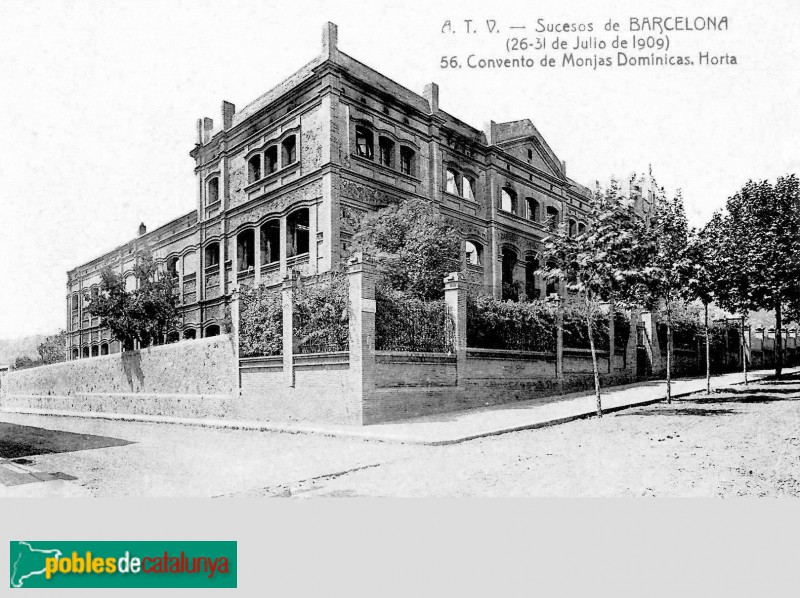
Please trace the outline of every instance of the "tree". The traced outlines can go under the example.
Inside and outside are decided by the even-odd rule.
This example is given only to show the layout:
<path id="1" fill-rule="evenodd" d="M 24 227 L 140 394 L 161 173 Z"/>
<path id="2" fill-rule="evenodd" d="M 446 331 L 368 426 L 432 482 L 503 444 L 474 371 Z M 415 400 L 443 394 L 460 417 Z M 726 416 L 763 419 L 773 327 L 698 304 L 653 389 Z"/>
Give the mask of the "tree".
<path id="1" fill-rule="evenodd" d="M 166 333 L 177 327 L 178 321 L 177 299 L 174 277 L 160 271 L 148 251 L 140 251 L 137 256 L 134 274 L 138 282 L 138 288 L 127 292 L 123 278 L 108 267 L 101 272 L 101 287 L 99 295 L 91 300 L 88 310 L 92 316 L 102 318 L 104 324 L 109 327 L 114 337 L 121 342 L 125 350 L 133 349 L 136 339 L 143 346 L 162 343 Z"/>
<path id="2" fill-rule="evenodd" d="M 425 200 L 413 198 L 364 215 L 353 238 L 353 251 L 363 251 L 373 259 L 385 282 L 395 290 L 403 291 L 423 300 L 441 299 L 443 295 L 443 280 L 449 273 L 460 269 L 461 238 L 457 230 L 442 217 L 434 205 Z"/>
<path id="3" fill-rule="evenodd" d="M 680 189 L 671 200 L 661 190 L 656 196 L 653 215 L 650 226 L 654 245 L 652 265 L 648 271 L 650 296 L 655 300 L 664 300 L 667 318 L 666 375 L 666 402 L 671 404 L 671 375 L 673 356 L 672 306 L 675 301 L 681 300 L 684 296 L 689 266 L 687 259 L 688 229 L 682 195 Z"/>
<path id="4" fill-rule="evenodd" d="M 714 298 L 715 280 L 712 276 L 711 263 L 713 259 L 717 234 L 714 218 L 701 230 L 691 229 L 686 250 L 686 266 L 684 296 L 689 301 L 698 300 L 704 305 L 704 324 L 706 375 L 706 384 L 707 392 L 711 393 L 710 352 L 709 316 L 709 306 Z"/>
<path id="5" fill-rule="evenodd" d="M 717 300 L 720 305 L 745 317 L 751 310 L 774 309 L 776 322 L 776 377 L 781 377 L 783 361 L 783 345 L 781 331 L 783 324 L 798 317 L 800 301 L 800 192 L 797 176 L 780 177 L 774 186 L 767 181 L 749 182 L 726 202 L 727 213 L 718 217 L 715 224 L 719 232 L 713 270 L 717 281 Z"/>
<path id="6" fill-rule="evenodd" d="M 563 281 L 567 289 L 576 292 L 582 300 L 592 360 L 597 410 L 598 416 L 602 416 L 602 406 L 599 371 L 594 339 L 593 320 L 601 302 L 613 301 L 623 303 L 640 302 L 646 280 L 646 265 L 651 258 L 653 247 L 641 218 L 633 210 L 633 203 L 623 196 L 617 182 L 613 181 L 605 193 L 598 189 L 592 198 L 586 232 L 572 237 L 566 225 L 561 225 L 544 241 L 543 262 L 547 265 L 538 272 L 550 281 Z"/>
<path id="7" fill-rule="evenodd" d="M 64 330 L 61 330 L 53 335 L 47 336 L 44 340 L 38 347 L 38 352 L 41 357 L 41 363 L 45 365 L 55 363 L 66 361 L 66 343 L 67 335 Z"/>

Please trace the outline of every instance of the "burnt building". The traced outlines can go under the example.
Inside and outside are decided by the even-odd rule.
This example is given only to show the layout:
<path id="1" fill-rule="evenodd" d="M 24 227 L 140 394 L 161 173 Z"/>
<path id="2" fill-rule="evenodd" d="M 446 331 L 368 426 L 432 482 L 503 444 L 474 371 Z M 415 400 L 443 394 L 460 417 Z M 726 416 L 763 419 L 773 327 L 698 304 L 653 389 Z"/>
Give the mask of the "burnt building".
<path id="1" fill-rule="evenodd" d="M 277 284 L 292 270 L 308 276 L 334 269 L 346 259 L 351 236 L 363 214 L 409 197 L 421 197 L 433 203 L 461 232 L 463 268 L 472 284 L 500 297 L 504 284 L 515 284 L 531 298 L 555 291 L 536 278 L 542 240 L 553 223 L 564 222 L 577 234 L 584 228 L 590 190 L 568 178 L 565 166 L 530 120 L 488 124 L 483 130 L 468 125 L 439 107 L 439 87 L 432 82 L 418 95 L 339 50 L 336 25 L 328 22 L 323 29 L 321 54 L 255 101 L 237 111 L 233 104 L 223 101 L 219 126 L 209 117 L 198 120 L 196 144 L 190 153 L 195 162 L 196 201 L 192 211 L 150 232 L 142 225 L 136 239 L 68 272 L 67 297 L 68 358 L 73 359 L 119 351 L 119 344 L 85 308 L 99 289 L 101 268 L 109 265 L 124 277 L 128 288 L 136 288 L 134 269 L 137 248 L 148 247 L 167 274 L 175 277 L 180 296 L 181 328 L 175 334 L 184 339 L 219 334 L 225 317 L 225 304 L 236 285 Z"/>

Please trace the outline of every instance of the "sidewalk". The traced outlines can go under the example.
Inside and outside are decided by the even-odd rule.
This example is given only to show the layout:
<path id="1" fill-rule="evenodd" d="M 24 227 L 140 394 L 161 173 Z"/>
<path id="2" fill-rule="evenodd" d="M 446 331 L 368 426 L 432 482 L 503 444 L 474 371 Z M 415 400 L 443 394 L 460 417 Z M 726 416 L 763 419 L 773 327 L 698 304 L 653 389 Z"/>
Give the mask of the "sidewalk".
<path id="1" fill-rule="evenodd" d="M 581 418 L 594 416 L 596 412 L 595 397 L 593 393 L 576 394 L 523 401 L 466 411 L 437 414 L 397 422 L 360 427 L 330 424 L 293 423 L 215 419 L 200 419 L 154 416 L 29 409 L 0 409 L 4 412 L 159 423 L 166 423 L 218 428 L 243 429 L 273 432 L 318 434 L 327 436 L 396 443 L 431 445 L 448 445 L 482 437 L 558 424 Z M 655 381 L 610 388 L 602 393 L 603 412 L 607 413 L 631 407 L 647 405 L 665 400 L 665 381 Z M 706 378 L 696 378 L 673 381 L 673 398 L 704 390 Z M 744 382 L 741 372 L 712 377 L 712 389 Z M 770 375 L 775 370 L 759 370 L 748 373 L 748 381 L 755 381 Z M 800 369 L 784 369 L 787 374 Z"/>

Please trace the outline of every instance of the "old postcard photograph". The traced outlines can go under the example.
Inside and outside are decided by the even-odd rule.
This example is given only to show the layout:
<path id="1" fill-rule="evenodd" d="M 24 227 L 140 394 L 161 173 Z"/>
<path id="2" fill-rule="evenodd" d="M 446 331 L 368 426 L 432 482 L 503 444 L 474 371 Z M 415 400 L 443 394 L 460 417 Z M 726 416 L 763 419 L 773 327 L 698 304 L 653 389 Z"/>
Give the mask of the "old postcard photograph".
<path id="1" fill-rule="evenodd" d="M 443 498 L 796 499 L 800 494 L 800 147 L 798 8 L 790 2 L 556 2 L 331 4 L 306 0 L 287 4 L 242 2 L 4 1 L 0 5 L 3 230 L 0 243 L 0 499 L 43 499 L 230 499 L 232 505 L 265 499 Z M 10 587 L 236 587 L 236 541 L 88 542 L 50 543 L 12 538 Z"/>

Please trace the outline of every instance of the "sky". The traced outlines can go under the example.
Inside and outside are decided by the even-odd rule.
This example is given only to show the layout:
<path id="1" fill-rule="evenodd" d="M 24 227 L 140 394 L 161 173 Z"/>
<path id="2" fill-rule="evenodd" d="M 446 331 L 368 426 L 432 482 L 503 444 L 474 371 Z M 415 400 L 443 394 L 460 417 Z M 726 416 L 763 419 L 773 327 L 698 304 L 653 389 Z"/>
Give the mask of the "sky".
<path id="1" fill-rule="evenodd" d="M 799 170 L 800 37 L 795 34 L 800 5 L 789 1 L 745 2 L 522 1 L 352 2 L 163 1 L 5 0 L 0 5 L 0 132 L 2 144 L 0 199 L 3 226 L 0 247 L 0 339 L 54 332 L 65 325 L 66 271 L 133 238 L 141 221 L 153 228 L 194 209 L 196 188 L 191 157 L 197 117 L 210 116 L 219 126 L 221 101 L 228 100 L 242 108 L 318 54 L 323 22 L 338 23 L 340 49 L 420 94 L 428 81 L 440 84 L 440 108 L 474 126 L 529 117 L 567 167 L 568 176 L 585 185 L 653 167 L 656 178 L 670 192 L 681 187 L 691 224 L 700 226 L 748 179 L 770 179 Z M 443 23 L 494 20 L 502 27 L 523 23 L 533 30 L 539 17 L 548 22 L 593 22 L 597 28 L 610 19 L 626 22 L 630 16 L 728 16 L 728 32 L 671 34 L 674 53 L 694 55 L 705 47 L 713 54 L 734 54 L 739 65 L 698 68 L 531 69 L 498 71 L 439 68 L 443 55 L 507 57 L 502 44 L 490 35 L 442 34 Z"/>

